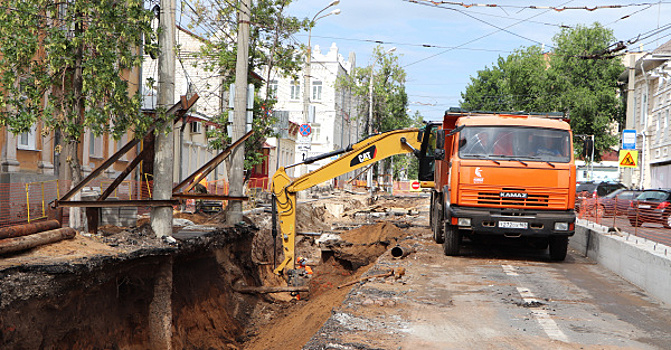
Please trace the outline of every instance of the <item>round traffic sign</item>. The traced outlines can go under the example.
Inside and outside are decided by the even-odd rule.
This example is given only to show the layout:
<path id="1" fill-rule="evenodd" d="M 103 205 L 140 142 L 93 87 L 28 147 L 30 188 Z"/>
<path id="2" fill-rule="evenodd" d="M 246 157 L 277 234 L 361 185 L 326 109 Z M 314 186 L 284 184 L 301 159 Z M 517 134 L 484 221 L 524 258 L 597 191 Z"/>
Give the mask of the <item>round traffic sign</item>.
<path id="1" fill-rule="evenodd" d="M 419 190 L 420 188 L 420 182 L 418 181 L 413 181 L 411 184 L 411 188 L 414 190 Z"/>
<path id="2" fill-rule="evenodd" d="M 301 124 L 299 128 L 299 134 L 302 136 L 306 137 L 310 135 L 311 133 L 311 127 L 310 125 L 306 123 L 307 124 Z"/>

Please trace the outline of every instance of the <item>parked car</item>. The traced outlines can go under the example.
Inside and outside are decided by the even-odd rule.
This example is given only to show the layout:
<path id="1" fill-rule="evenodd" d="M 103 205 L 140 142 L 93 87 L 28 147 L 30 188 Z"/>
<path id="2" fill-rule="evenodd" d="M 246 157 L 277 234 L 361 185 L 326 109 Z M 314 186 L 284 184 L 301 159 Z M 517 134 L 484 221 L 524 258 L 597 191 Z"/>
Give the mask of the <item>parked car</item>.
<path id="1" fill-rule="evenodd" d="M 652 189 L 650 190 L 644 190 L 636 199 L 631 202 L 631 205 L 627 212 L 627 215 L 631 225 L 636 227 L 641 226 L 644 222 L 660 223 L 666 228 L 671 228 L 671 189 Z"/>
<path id="2" fill-rule="evenodd" d="M 600 182 L 590 181 L 584 181 L 578 183 L 576 187 L 576 194 L 583 198 L 590 198 L 603 197 L 619 189 L 626 189 L 625 185 L 621 183 L 612 181 L 604 181 Z"/>
<path id="3" fill-rule="evenodd" d="M 632 201 L 642 192 L 641 190 L 619 189 L 613 192 L 612 192 L 597 200 L 598 205 L 597 210 L 597 215 L 604 216 L 610 216 L 625 215 L 630 206 Z"/>
<path id="4" fill-rule="evenodd" d="M 584 207 L 587 210 L 595 210 L 596 198 L 601 198 L 619 189 L 626 189 L 625 185 L 621 183 L 613 181 L 603 181 L 599 182 L 593 181 L 583 181 L 577 183 L 576 190 L 575 208 L 577 211 Z"/>

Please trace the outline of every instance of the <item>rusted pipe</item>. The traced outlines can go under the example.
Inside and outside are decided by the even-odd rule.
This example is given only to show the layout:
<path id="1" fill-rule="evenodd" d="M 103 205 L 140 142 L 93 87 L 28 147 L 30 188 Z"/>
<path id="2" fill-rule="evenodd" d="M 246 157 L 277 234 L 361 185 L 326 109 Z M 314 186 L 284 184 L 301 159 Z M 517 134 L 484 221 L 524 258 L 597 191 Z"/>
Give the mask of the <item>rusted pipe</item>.
<path id="1" fill-rule="evenodd" d="M 408 255 L 413 252 L 415 251 L 413 250 L 415 249 L 398 245 L 394 247 L 391 250 L 392 257 L 397 258 L 402 258 Z"/>
<path id="2" fill-rule="evenodd" d="M 55 220 L 48 220 L 28 224 L 12 226 L 0 228 L 0 239 L 16 237 L 24 236 L 32 234 L 38 232 L 56 229 L 61 227 L 60 221 Z"/>
<path id="3" fill-rule="evenodd" d="M 76 231 L 73 228 L 67 227 L 37 233 L 25 236 L 9 238 L 0 240 L 0 254 L 3 254 L 20 251 L 51 243 L 57 242 L 63 240 L 72 238 L 76 235 Z"/>
<path id="4" fill-rule="evenodd" d="M 309 286 L 280 286 L 276 287 L 270 286 L 238 286 L 233 288 L 235 292 L 246 293 L 255 293 L 264 294 L 269 293 L 292 292 L 309 292 Z"/>

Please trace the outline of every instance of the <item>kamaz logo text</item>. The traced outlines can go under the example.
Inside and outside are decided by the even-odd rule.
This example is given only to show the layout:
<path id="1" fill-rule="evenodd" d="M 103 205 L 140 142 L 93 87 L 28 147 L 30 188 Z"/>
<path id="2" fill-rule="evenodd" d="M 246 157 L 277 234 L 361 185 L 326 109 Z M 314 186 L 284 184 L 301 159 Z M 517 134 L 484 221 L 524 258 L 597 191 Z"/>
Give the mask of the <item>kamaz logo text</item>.
<path id="1" fill-rule="evenodd" d="M 515 198 L 524 199 L 528 197 L 528 195 L 527 193 L 517 192 L 500 192 L 500 198 Z"/>

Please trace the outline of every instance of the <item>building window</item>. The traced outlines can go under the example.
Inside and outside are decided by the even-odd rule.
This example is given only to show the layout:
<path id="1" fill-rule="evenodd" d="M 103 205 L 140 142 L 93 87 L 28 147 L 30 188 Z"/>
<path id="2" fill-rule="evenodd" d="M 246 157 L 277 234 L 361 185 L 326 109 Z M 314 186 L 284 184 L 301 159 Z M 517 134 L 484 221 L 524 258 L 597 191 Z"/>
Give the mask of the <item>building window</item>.
<path id="1" fill-rule="evenodd" d="M 294 80 L 291 84 L 291 91 L 290 99 L 293 100 L 299 100 L 301 92 L 300 91 L 300 86 L 299 82 L 295 81 Z"/>
<path id="2" fill-rule="evenodd" d="M 36 143 L 36 125 L 33 125 L 28 132 L 21 133 L 18 137 L 18 141 L 17 148 L 23 150 L 37 150 Z"/>
<path id="3" fill-rule="evenodd" d="M 634 104 L 632 119 L 632 123 L 634 126 L 634 128 L 636 124 L 637 112 L 637 99 L 638 98 L 634 97 L 633 106 Z"/>
<path id="4" fill-rule="evenodd" d="M 317 101 L 321 101 L 322 97 L 322 82 L 320 81 L 316 81 L 312 82 L 312 100 Z"/>
<path id="5" fill-rule="evenodd" d="M 200 122 L 191 122 L 191 133 L 199 134 L 202 133 L 202 123 Z"/>
<path id="6" fill-rule="evenodd" d="M 276 80 L 271 80 L 268 85 L 268 93 L 269 97 L 274 98 L 272 99 L 277 99 L 278 87 L 278 81 Z"/>
<path id="7" fill-rule="evenodd" d="M 647 113 L 647 94 L 643 94 L 642 98 L 641 109 L 641 117 L 640 119 L 641 125 L 645 126 L 646 125 Z"/>
<path id="8" fill-rule="evenodd" d="M 100 136 L 95 136 L 92 132 L 90 135 L 89 153 L 91 157 L 93 157 L 102 158 L 103 138 Z"/>
<path id="9" fill-rule="evenodd" d="M 320 137 L 320 133 L 321 129 L 319 124 L 314 124 L 310 127 L 312 127 L 312 134 L 313 132 L 312 140 L 315 142 L 319 142 Z"/>

